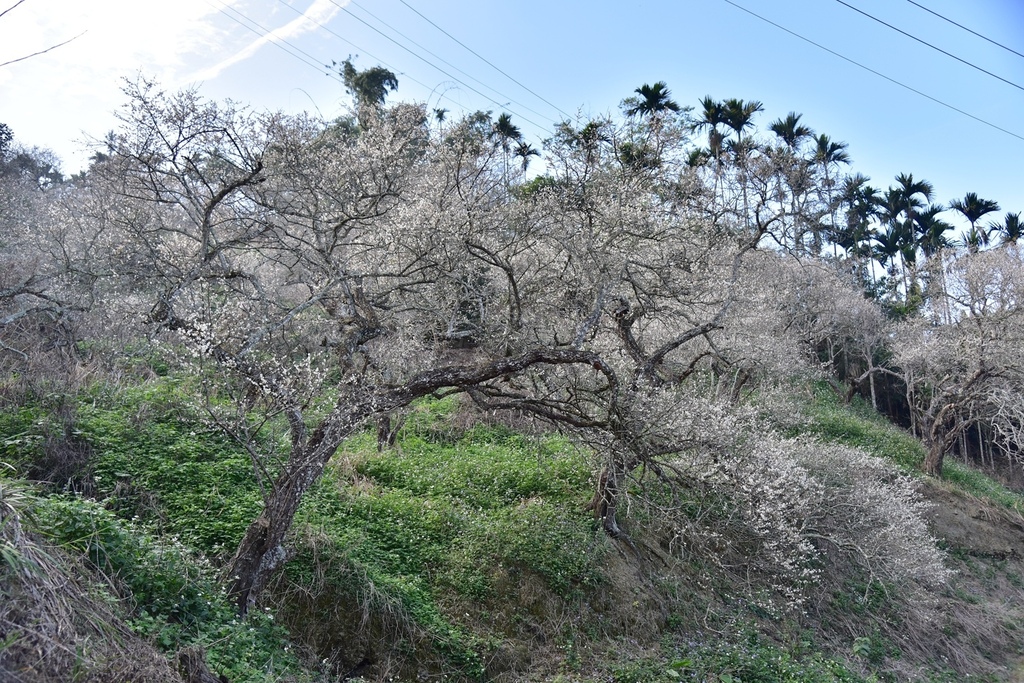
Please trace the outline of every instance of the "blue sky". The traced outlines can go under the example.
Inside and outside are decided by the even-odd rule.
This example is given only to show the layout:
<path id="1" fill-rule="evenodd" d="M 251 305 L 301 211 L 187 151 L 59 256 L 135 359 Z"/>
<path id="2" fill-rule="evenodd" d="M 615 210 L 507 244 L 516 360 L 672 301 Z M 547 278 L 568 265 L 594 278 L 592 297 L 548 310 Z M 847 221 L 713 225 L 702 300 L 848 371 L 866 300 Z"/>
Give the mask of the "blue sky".
<path id="1" fill-rule="evenodd" d="M 356 54 L 358 68 L 382 64 L 399 74 L 399 97 L 453 110 L 507 111 L 536 146 L 565 115 L 593 116 L 616 111 L 619 102 L 641 84 L 665 80 L 679 104 L 695 106 L 702 97 L 760 99 L 766 109 L 757 120 L 761 127 L 793 110 L 802 114 L 804 123 L 849 145 L 853 167 L 884 189 L 901 171 L 933 182 L 940 203 L 972 191 L 1000 203 L 1004 211 L 1024 211 L 1024 58 L 937 17 L 937 13 L 988 38 L 1024 54 L 1024 3 L 1019 0 L 694 0 L 625 1 L 355 0 L 24 0 L 0 18 L 0 63 L 81 34 L 75 41 L 46 54 L 0 68 L 0 121 L 8 123 L 22 142 L 53 148 L 65 161 L 65 171 L 78 171 L 88 154 L 82 142 L 114 127 L 113 111 L 123 102 L 119 79 L 143 73 L 171 89 L 195 84 L 210 99 L 231 98 L 260 109 L 317 110 L 327 117 L 341 113 L 348 104 L 341 84 L 327 75 L 323 65 Z M 866 16 L 871 15 L 974 65 L 964 64 Z M 470 52 L 425 20 L 423 16 L 471 48 Z M 812 41 L 863 66 L 858 66 L 806 41 Z M 18 2 L 0 0 L 0 12 Z"/>

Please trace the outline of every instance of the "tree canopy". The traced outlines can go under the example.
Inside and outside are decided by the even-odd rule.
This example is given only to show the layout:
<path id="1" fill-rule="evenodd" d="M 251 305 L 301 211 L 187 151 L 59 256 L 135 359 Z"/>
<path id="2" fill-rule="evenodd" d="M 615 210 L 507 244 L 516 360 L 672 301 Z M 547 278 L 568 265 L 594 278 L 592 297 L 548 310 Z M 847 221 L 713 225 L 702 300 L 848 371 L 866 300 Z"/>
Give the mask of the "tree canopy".
<path id="1" fill-rule="evenodd" d="M 128 85 L 120 125 L 84 176 L 65 184 L 44 155 L 11 148 L 10 129 L 4 146 L 4 268 L 0 277 L 0 338 L 5 366 L 23 372 L 35 349 L 61 347 L 73 355 L 84 338 L 154 345 L 202 380 L 203 402 L 212 424 L 245 447 L 264 483 L 262 505 L 224 567 L 227 589 L 240 613 L 247 612 L 289 555 L 289 532 L 301 504 L 345 439 L 376 423 L 385 446 L 392 419 L 420 398 L 460 395 L 483 411 L 521 414 L 564 432 L 592 454 L 597 483 L 590 508 L 609 537 L 630 543 L 622 502 L 642 475 L 673 489 L 728 498 L 723 525 L 741 526 L 748 540 L 741 563 L 795 606 L 823 560 L 822 539 L 840 548 L 869 548 L 855 561 L 894 582 L 942 580 L 941 564 L 922 524 L 886 527 L 891 544 L 850 520 L 860 514 L 885 524 L 864 502 L 835 500 L 831 476 L 864 476 L 900 515 L 916 508 L 910 487 L 862 454 L 832 450 L 819 462 L 812 447 L 768 431 L 772 397 L 793 380 L 822 380 L 846 400 L 860 392 L 904 418 L 930 449 L 924 470 L 940 476 L 943 456 L 974 433 L 1007 457 L 1017 458 L 1024 380 L 1015 346 L 1023 331 L 1018 216 L 1006 215 L 1002 248 L 957 254 L 930 184 L 904 173 L 885 191 L 844 170 L 852 162 L 846 145 L 804 125 L 796 112 L 769 125 L 770 137 L 757 132 L 758 100 L 704 98 L 696 116 L 673 101 L 664 81 L 638 88 L 617 117 L 562 122 L 539 152 L 506 113 L 431 118 L 425 105 L 385 102 L 398 79 L 380 66 L 359 72 L 348 59 L 338 67 L 356 101 L 358 121 L 264 112 L 204 100 L 194 89 L 170 94 L 144 79 Z M 685 548 L 712 554 L 681 508 L 666 516 Z M 970 193 L 950 206 L 975 224 L 999 206 Z M 541 177 L 525 179 L 532 158 L 544 162 Z"/>

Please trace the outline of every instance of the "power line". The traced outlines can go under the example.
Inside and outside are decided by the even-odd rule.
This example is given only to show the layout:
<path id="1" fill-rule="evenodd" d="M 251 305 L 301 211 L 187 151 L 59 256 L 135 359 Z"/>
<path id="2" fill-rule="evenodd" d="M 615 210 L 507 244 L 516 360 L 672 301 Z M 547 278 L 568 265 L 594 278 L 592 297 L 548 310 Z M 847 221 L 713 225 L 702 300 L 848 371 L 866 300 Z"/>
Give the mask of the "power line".
<path id="1" fill-rule="evenodd" d="M 393 70 L 397 70 L 402 77 L 407 79 L 419 85 L 425 89 L 430 90 L 431 88 L 426 84 L 412 76 L 407 73 L 400 70 L 396 67 L 364 50 L 327 26 L 313 19 L 309 19 L 312 23 L 316 24 L 319 28 L 329 33 L 340 40 L 350 45 L 357 50 L 357 51 L 370 57 L 379 63 L 388 68 Z M 293 7 L 283 0 L 279 0 L 279 2 L 301 16 L 304 16 L 301 11 Z M 446 100 L 456 105 L 459 103 L 444 94 L 440 94 L 438 98 Z M 516 114 L 540 130 L 545 130 L 543 126 L 541 126 L 518 114 Z M 488 97 L 487 99 L 497 105 L 502 107 L 505 106 Z M 461 83 L 463 85 L 467 85 L 461 81 L 452 77 L 445 72 L 441 71 L 457 82 Z M 327 74 L 335 78 L 335 80 L 338 80 L 343 83 L 344 82 L 331 74 Z M 486 96 L 478 91 L 473 90 L 482 96 L 486 98 Z M 398 43 L 392 39 L 385 35 L 385 37 L 394 42 Z M 399 44 L 399 46 L 403 48 L 409 50 Z M 339 6 L 340 10 L 345 8 Z M 353 16 L 357 19 L 362 20 L 357 17 Z M 418 56 L 414 52 L 414 56 Z M 469 87 L 472 89 L 469 85 L 465 87 Z M 363 23 L 366 24 L 365 20 Z M 380 33 L 379 29 L 377 32 Z M 373 28 L 372 26 L 369 28 Z M 430 64 L 429 62 L 426 63 Z"/>
<path id="2" fill-rule="evenodd" d="M 546 115 L 533 109 L 527 105 L 515 100 L 498 90 L 478 79 L 451 63 L 417 42 L 394 27 L 354 0 L 350 0 L 348 5 L 354 5 L 383 25 L 415 46 L 424 51 L 464 76 L 495 93 L 501 97 L 516 105 L 541 117 L 546 117 Z"/>
<path id="3" fill-rule="evenodd" d="M 1014 82 L 997 75 L 934 45 L 886 22 L 842 0 L 835 0 L 840 4 L 861 14 L 899 33 L 935 50 L 960 62 L 977 70 L 1023 91 L 1024 87 Z"/>
<path id="4" fill-rule="evenodd" d="M 478 53 L 463 43 L 413 7 L 405 0 L 400 0 L 400 2 L 423 19 L 468 51 L 483 61 L 504 76 L 556 110 L 571 120 L 572 116 L 510 75 Z"/>
<path id="5" fill-rule="evenodd" d="M 333 36 L 355 48 L 357 52 L 367 56 L 384 66 L 390 69 L 398 71 L 402 76 L 428 90 L 431 90 L 430 86 L 426 84 L 384 60 L 366 51 L 343 36 L 322 23 L 312 19 L 309 20 L 321 29 L 329 33 Z M 302 12 L 289 4 L 284 0 L 278 0 L 281 4 L 287 7 L 297 14 L 303 16 Z M 445 99 L 454 104 L 458 104 L 454 100 L 441 94 L 440 98 Z M 340 79 L 333 77 L 340 82 L 344 82 Z M 345 8 L 339 6 L 340 10 Z"/>
<path id="6" fill-rule="evenodd" d="M 795 32 L 752 11 L 730 0 L 722 0 L 722 1 L 791 35 L 875 75 L 940 105 L 1017 139 L 1024 141 L 1024 136 L 1017 134 L 978 117 L 883 74 Z"/>
<path id="7" fill-rule="evenodd" d="M 906 0 L 921 9 L 970 33 L 1010 52 L 1024 58 L 1023 54 L 992 39 L 942 15 L 912 0 Z"/>
<path id="8" fill-rule="evenodd" d="M 278 36 L 272 36 L 270 31 L 238 10 L 225 4 L 220 0 L 216 0 L 222 7 L 217 7 L 209 3 L 222 14 L 262 38 L 270 36 L 269 42 L 273 44 L 286 53 L 318 71 L 322 71 L 323 67 L 315 57 L 295 46 L 285 39 Z M 337 81 L 342 82 L 338 77 L 328 73 L 327 75 Z M 237 17 L 227 13 L 226 9 L 230 9 Z M 300 53 L 309 59 L 308 60 L 295 53 Z"/>
<path id="9" fill-rule="evenodd" d="M 497 101 L 439 67 L 401 43 L 392 38 L 364 20 L 351 12 L 334 0 L 330 0 L 330 2 L 383 37 L 451 79 L 492 103 L 499 107 L 505 107 L 505 105 Z M 545 130 L 545 127 L 520 114 L 516 114 L 522 119 L 540 130 Z"/>
<path id="10" fill-rule="evenodd" d="M 367 56 L 376 61 L 380 64 L 390 69 L 398 69 L 384 60 L 364 50 L 360 47 L 320 22 L 310 18 L 308 20 L 337 38 L 353 47 L 357 52 Z M 279 0 L 280 3 L 300 16 L 305 16 L 302 12 L 286 2 L 285 0 Z M 403 76 L 424 87 L 429 87 L 406 74 L 402 73 Z"/>
<path id="11" fill-rule="evenodd" d="M 86 31 L 83 32 L 76 36 L 42 50 L 17 58 L 1 63 L 0 62 L 0 67 L 4 67 L 12 64 L 26 60 L 30 58 L 44 54 L 63 46 L 75 40 L 85 34 Z"/>
<path id="12" fill-rule="evenodd" d="M 26 0 L 17 0 L 16 3 L 0 13 L 0 17 L 2 17 L 9 12 L 17 7 Z"/>
<path id="13" fill-rule="evenodd" d="M 360 47 L 322 23 L 310 18 L 309 21 L 321 29 L 329 33 L 340 40 L 350 45 L 359 52 L 368 56 L 390 69 L 395 70 L 398 68 L 364 50 Z M 503 107 L 505 106 L 499 103 L 467 85 L 463 82 L 456 79 L 442 70 L 437 69 L 454 80 L 476 92 L 498 106 Z M 399 72 L 402 76 L 428 90 L 430 90 L 430 86 L 408 74 L 399 70 Z M 405 49 L 422 60 L 422 57 L 420 57 L 375 28 L 370 26 L 371 28 L 401 47 Z M 278 1 L 300 16 L 305 16 L 301 11 L 293 7 L 283 0 Z M 543 126 L 541 126 L 517 113 L 517 115 L 541 131 L 546 130 Z M 443 94 L 438 97 L 448 101 L 458 106 L 458 102 Z M 343 83 L 343 81 L 333 74 L 329 73 L 327 74 L 336 80 Z M 351 16 L 361 21 L 368 26 L 365 21 L 354 15 Z M 266 28 L 261 27 L 265 33 L 269 33 Z M 256 22 L 246 19 L 259 26 Z M 237 13 L 242 14 L 237 10 L 232 10 Z M 343 7 L 339 6 L 339 8 L 348 11 Z M 338 5 L 332 0 L 332 4 Z M 301 60 L 308 64 L 311 63 Z M 432 66 L 437 67 L 427 62 Z M 321 68 L 317 66 L 318 70 Z"/>

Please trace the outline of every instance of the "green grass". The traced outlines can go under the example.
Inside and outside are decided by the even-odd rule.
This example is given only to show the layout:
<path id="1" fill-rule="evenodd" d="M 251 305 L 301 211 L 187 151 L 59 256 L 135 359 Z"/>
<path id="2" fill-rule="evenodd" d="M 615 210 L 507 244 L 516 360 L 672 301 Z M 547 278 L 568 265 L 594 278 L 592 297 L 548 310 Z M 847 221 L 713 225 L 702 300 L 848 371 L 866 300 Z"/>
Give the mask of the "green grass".
<path id="1" fill-rule="evenodd" d="M 792 430 L 789 435 L 808 434 L 826 441 L 860 448 L 876 456 L 891 462 L 910 474 L 921 476 L 921 465 L 925 456 L 925 449 L 920 441 L 873 410 L 869 404 L 857 397 L 848 405 L 843 405 L 834 392 L 826 386 L 817 386 L 812 399 L 807 402 L 805 409 L 806 419 L 802 425 Z M 943 466 L 943 480 L 966 493 L 992 502 L 1000 506 L 1024 511 L 1024 496 L 1011 490 L 973 467 L 947 458 Z"/>
<path id="2" fill-rule="evenodd" d="M 791 431 L 790 435 L 810 434 L 824 441 L 860 448 L 877 457 L 884 458 L 908 472 L 918 473 L 926 453 L 920 441 L 890 422 L 885 417 L 873 410 L 871 406 L 857 397 L 848 405 L 844 405 L 829 387 L 820 385 L 815 388 L 814 396 L 805 405 L 806 419 L 803 424 Z"/>
<path id="3" fill-rule="evenodd" d="M 512 599 L 503 594 L 510 576 L 529 577 L 563 600 L 600 583 L 600 558 L 609 545 L 584 509 L 592 484 L 589 462 L 559 437 L 530 438 L 501 427 L 476 426 L 460 432 L 449 424 L 459 405 L 452 401 L 425 401 L 417 405 L 398 438 L 398 448 L 378 454 L 375 439 L 368 433 L 349 440 L 343 447 L 338 466 L 311 491 L 297 521 L 329 540 L 299 555 L 287 568 L 293 582 L 309 582 L 325 563 L 339 568 L 334 581 L 352 583 L 347 590 L 360 601 L 369 596 L 400 612 L 431 634 L 454 668 L 465 675 L 479 675 L 489 638 L 461 627 L 445 608 L 453 599 L 490 602 Z"/>
<path id="4" fill-rule="evenodd" d="M 815 652 L 795 653 L 765 639 L 754 630 L 742 630 L 725 638 L 713 639 L 706 642 L 689 642 L 676 649 L 674 659 L 648 658 L 619 665 L 612 671 L 614 683 L 670 683 L 674 681 L 714 681 L 718 683 L 856 683 L 865 679 L 851 671 L 841 662 Z"/>
<path id="5" fill-rule="evenodd" d="M 262 502 L 249 455 L 240 446 L 229 440 L 215 427 L 210 426 L 182 400 L 181 389 L 171 379 L 165 379 L 80 404 L 75 419 L 75 437 L 89 445 L 94 453 L 91 468 L 96 495 L 125 519 L 137 519 L 157 533 L 176 535 L 204 554 L 219 555 L 232 552 L 248 524 L 259 512 Z"/>
<path id="6" fill-rule="evenodd" d="M 97 384 L 66 400 L 73 409 L 58 413 L 45 401 L 0 412 L 1 458 L 23 473 L 43 454 L 44 444 L 66 439 L 88 448 L 89 456 L 83 475 L 93 499 L 72 495 L 40 496 L 33 529 L 72 554 L 82 556 L 117 587 L 116 601 L 125 606 L 129 625 L 141 637 L 154 643 L 171 656 L 182 646 L 202 646 L 212 670 L 234 681 L 264 681 L 290 675 L 296 680 L 303 680 L 301 663 L 288 647 L 288 633 L 266 612 L 257 611 L 239 620 L 233 604 L 223 592 L 218 569 L 206 558 L 232 553 L 240 536 L 262 506 L 249 455 L 208 424 L 191 406 L 192 389 L 173 377 L 162 377 L 128 388 Z"/>
<path id="7" fill-rule="evenodd" d="M 522 587 L 544 594 L 554 610 L 582 604 L 608 586 L 602 569 L 614 547 L 585 509 L 594 487 L 594 460 L 557 435 L 528 436 L 498 425 L 476 424 L 468 428 L 457 399 L 423 401 L 412 407 L 394 449 L 379 453 L 370 430 L 348 440 L 324 475 L 307 494 L 292 531 L 296 556 L 288 563 L 280 585 L 342 601 L 346 610 L 392 615 L 429 643 L 431 672 L 471 680 L 482 677 L 498 643 L 513 636 Z M 1 458 L 19 466 L 39 456 L 45 440 L 64 434 L 90 447 L 89 475 L 100 503 L 67 496 L 49 497 L 39 516 L 51 537 L 121 582 L 130 597 L 132 626 L 168 651 L 193 642 L 207 648 L 212 666 L 233 680 L 260 680 L 255 671 L 300 672 L 300 664 L 283 649 L 287 635 L 262 611 L 239 623 L 217 585 L 216 562 L 225 559 L 261 506 L 259 489 L 248 454 L 190 407 L 190 388 L 168 375 L 128 389 L 99 387 L 78 397 L 73 415 L 60 417 L 41 404 L 0 411 Z M 673 644 L 665 656 L 601 661 L 603 675 L 621 681 L 721 680 L 860 681 L 841 665 L 809 648 L 797 654 L 743 631 L 701 644 Z M 924 454 L 920 443 L 860 402 L 846 407 L 826 388 L 807 401 L 804 424 L 791 432 L 862 448 L 916 473 Z M 1020 506 L 1020 498 L 971 468 L 950 461 L 945 479 L 963 490 L 1009 506 Z M 851 658 L 875 656 L 865 640 Z M 423 655 L 419 645 L 407 645 L 410 658 Z M 601 625 L 579 624 L 597 634 Z"/>
<path id="8" fill-rule="evenodd" d="M 313 554 L 301 543 L 287 573 L 301 584 L 332 562 L 339 569 L 334 578 L 360 605 L 375 602 L 381 610 L 396 610 L 429 635 L 453 669 L 471 677 L 479 675 L 489 639 L 460 625 L 443 608 L 455 596 L 465 600 L 500 599 L 498 583 L 512 576 L 530 577 L 563 599 L 600 582 L 599 559 L 608 546 L 584 509 L 592 485 L 589 461 L 559 437 L 528 437 L 499 426 L 453 427 L 457 401 L 422 401 L 408 416 L 396 450 L 379 454 L 370 431 L 352 438 L 342 449 L 355 468 L 331 468 L 307 496 L 294 528 L 315 528 L 330 541 Z M 209 590 L 212 577 L 189 564 L 188 554 L 225 559 L 261 507 L 259 489 L 248 454 L 210 425 L 191 405 L 189 388 L 170 375 L 125 389 L 98 385 L 77 397 L 69 436 L 90 448 L 89 475 L 94 494 L 102 505 L 81 499 L 52 497 L 47 520 L 54 538 L 89 557 L 96 566 L 125 580 L 137 606 L 134 618 L 139 630 L 169 650 L 226 626 L 217 601 Z M 64 427 L 42 406 L 0 412 L 4 459 L 27 464 L 40 455 L 40 443 Z"/>
<path id="9" fill-rule="evenodd" d="M 34 460 L 44 456 L 43 444 L 65 438 L 87 448 L 90 454 L 82 477 L 93 499 L 70 495 L 41 497 L 37 530 L 71 553 L 81 555 L 119 587 L 118 600 L 127 606 L 130 627 L 171 655 L 182 646 L 202 645 L 212 669 L 234 681 L 261 681 L 301 669 L 297 658 L 286 649 L 288 634 L 267 614 L 259 611 L 240 621 L 232 602 L 223 594 L 217 569 L 206 557 L 222 558 L 231 552 L 262 504 L 249 455 L 211 426 L 191 407 L 191 389 L 173 377 L 163 377 L 128 388 L 94 385 L 72 399 L 73 410 L 58 416 L 45 402 L 0 412 L 1 455 L 21 473 L 30 469 Z"/>
<path id="10" fill-rule="evenodd" d="M 183 646 L 198 645 L 205 650 L 212 670 L 234 681 L 258 682 L 299 670 L 299 662 L 287 646 L 289 634 L 266 613 L 254 613 L 244 621 L 237 618 L 233 604 L 220 588 L 215 569 L 201 556 L 172 538 L 156 538 L 138 525 L 122 520 L 96 502 L 72 496 L 41 497 L 33 518 L 33 531 L 43 535 L 69 552 L 84 556 L 117 587 L 118 598 L 128 609 L 128 623 L 134 631 L 171 655 Z"/>
<path id="11" fill-rule="evenodd" d="M 965 464 L 947 459 L 943 466 L 943 479 L 962 491 L 974 496 L 990 501 L 1000 506 L 1024 512 L 1024 496 L 1008 488 L 979 471 Z"/>

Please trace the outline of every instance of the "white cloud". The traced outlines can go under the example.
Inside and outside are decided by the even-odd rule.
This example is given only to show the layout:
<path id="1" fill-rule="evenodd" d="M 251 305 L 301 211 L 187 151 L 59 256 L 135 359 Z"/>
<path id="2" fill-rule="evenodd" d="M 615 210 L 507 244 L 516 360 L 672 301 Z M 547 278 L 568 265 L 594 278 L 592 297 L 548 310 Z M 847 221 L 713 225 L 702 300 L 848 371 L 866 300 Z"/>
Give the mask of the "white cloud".
<path id="1" fill-rule="evenodd" d="M 65 161 L 65 171 L 74 171 L 85 164 L 89 152 L 81 142 L 87 135 L 97 139 L 117 125 L 112 113 L 123 103 L 122 80 L 142 74 L 171 89 L 210 79 L 253 56 L 267 43 L 298 39 L 334 17 L 348 0 L 166 0 L 27 0 L 0 19 L 0 63 L 34 53 L 83 33 L 79 38 L 46 54 L 0 68 L 0 121 L 11 126 L 19 142 L 50 147 Z M 232 19 L 233 9 L 271 31 L 255 39 L 251 30 Z"/>
<path id="2" fill-rule="evenodd" d="M 0 20 L 0 61 L 35 52 L 79 34 L 84 34 L 72 43 L 49 54 L 66 68 L 80 65 L 96 71 L 144 67 L 150 70 L 164 72 L 179 65 L 184 55 L 196 52 L 216 40 L 209 18 L 217 10 L 205 0 L 178 0 L 174 2 L 140 2 L 136 0 L 28 0 Z M 16 79 L 19 70 L 6 71 L 2 76 L 6 80 Z M 40 59 L 23 62 L 27 66 L 41 66 Z"/>
<path id="3" fill-rule="evenodd" d="M 203 81 L 212 79 L 231 66 L 247 59 L 256 53 L 262 47 L 272 42 L 286 41 L 316 28 L 318 24 L 325 23 L 335 16 L 341 7 L 347 4 L 347 0 L 337 4 L 331 0 L 314 0 L 313 4 L 301 15 L 284 25 L 258 37 L 242 49 L 221 62 L 194 75 L 188 80 L 195 81 Z"/>

